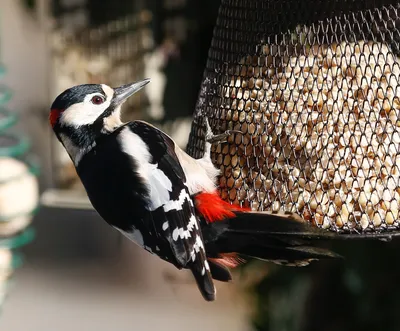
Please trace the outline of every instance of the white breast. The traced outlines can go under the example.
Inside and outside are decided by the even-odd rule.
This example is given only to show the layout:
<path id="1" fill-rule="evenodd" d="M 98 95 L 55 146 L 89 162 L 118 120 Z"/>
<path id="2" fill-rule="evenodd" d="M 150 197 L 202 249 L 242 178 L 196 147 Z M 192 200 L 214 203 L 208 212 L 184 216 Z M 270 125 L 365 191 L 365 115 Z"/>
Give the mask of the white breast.
<path id="1" fill-rule="evenodd" d="M 195 159 L 191 157 L 177 146 L 175 146 L 175 151 L 181 165 L 185 173 L 188 188 L 191 195 L 200 192 L 211 192 L 215 191 L 216 187 L 216 179 L 219 174 L 219 170 L 215 168 L 210 159 L 209 155 L 205 155 L 202 159 Z"/>

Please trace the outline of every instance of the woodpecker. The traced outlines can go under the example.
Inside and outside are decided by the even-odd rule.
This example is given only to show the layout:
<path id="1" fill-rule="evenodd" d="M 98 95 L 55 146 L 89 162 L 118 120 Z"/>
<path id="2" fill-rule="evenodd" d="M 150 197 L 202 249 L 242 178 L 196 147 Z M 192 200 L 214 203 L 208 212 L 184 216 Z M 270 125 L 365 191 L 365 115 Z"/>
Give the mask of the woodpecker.
<path id="1" fill-rule="evenodd" d="M 224 143 L 229 135 L 239 133 L 231 130 L 215 136 L 206 120 L 207 131 L 204 156 L 196 160 L 184 152 L 169 136 L 150 124 L 142 121 L 123 123 L 120 118 L 121 107 L 125 100 L 149 83 L 148 79 L 115 88 L 102 84 L 84 84 L 67 89 L 56 98 L 51 107 L 49 120 L 55 134 L 71 158 L 80 179 L 94 208 L 106 222 L 142 248 L 181 269 L 190 269 L 203 296 L 208 301 L 215 301 L 216 293 L 213 279 L 226 282 L 232 280 L 230 270 L 251 257 L 282 264 L 302 266 L 315 259 L 339 257 L 334 253 L 316 244 L 322 239 L 328 239 L 332 234 L 311 226 L 294 214 L 282 213 L 254 212 L 231 204 L 222 200 L 217 192 L 216 181 L 220 171 L 211 163 L 210 150 L 212 143 Z"/>

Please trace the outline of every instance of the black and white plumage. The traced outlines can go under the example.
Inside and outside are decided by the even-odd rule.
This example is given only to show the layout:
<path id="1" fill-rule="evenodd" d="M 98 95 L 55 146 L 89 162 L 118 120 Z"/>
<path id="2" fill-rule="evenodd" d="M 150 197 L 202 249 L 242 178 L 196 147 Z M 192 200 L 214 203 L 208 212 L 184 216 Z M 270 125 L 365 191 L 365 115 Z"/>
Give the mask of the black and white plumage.
<path id="1" fill-rule="evenodd" d="M 127 98 L 147 84 L 148 80 L 138 82 L 113 89 L 106 85 L 87 84 L 74 87 L 58 96 L 51 107 L 50 121 L 56 135 L 70 156 L 92 204 L 103 219 L 141 247 L 180 268 L 190 269 L 205 300 L 215 300 L 215 290 L 213 279 L 227 281 L 231 279 L 228 266 L 234 266 L 240 257 L 225 254 L 239 254 L 279 262 L 283 260 L 299 264 L 311 259 L 336 256 L 325 249 L 310 249 L 304 238 L 321 239 L 328 235 L 297 220 L 290 215 L 276 215 L 264 213 L 248 213 L 229 206 L 216 195 L 215 181 L 219 171 L 210 163 L 210 142 L 206 142 L 206 151 L 202 159 L 195 160 L 180 149 L 169 136 L 151 125 L 142 121 L 122 123 L 120 119 L 121 105 Z M 218 137 L 213 137 L 210 129 L 207 136 L 215 141 L 224 138 L 229 132 Z M 221 221 L 213 222 L 222 215 Z"/>

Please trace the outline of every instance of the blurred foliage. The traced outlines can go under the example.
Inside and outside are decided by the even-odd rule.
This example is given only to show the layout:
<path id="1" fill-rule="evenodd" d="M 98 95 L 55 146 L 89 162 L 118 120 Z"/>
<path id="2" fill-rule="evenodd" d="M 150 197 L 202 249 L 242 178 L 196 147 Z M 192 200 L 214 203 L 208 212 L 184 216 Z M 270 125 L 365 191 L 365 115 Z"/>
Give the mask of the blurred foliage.
<path id="1" fill-rule="evenodd" d="M 255 285 L 253 289 L 257 304 L 255 317 L 253 323 L 258 331 L 340 331 L 353 330 L 375 331 L 379 330 L 392 331 L 400 329 L 400 320 L 397 315 L 400 309 L 400 239 L 395 238 L 390 242 L 349 240 L 331 245 L 333 249 L 344 257 L 344 260 L 315 262 L 306 267 L 298 268 L 277 266 L 272 268 L 267 276 Z"/>

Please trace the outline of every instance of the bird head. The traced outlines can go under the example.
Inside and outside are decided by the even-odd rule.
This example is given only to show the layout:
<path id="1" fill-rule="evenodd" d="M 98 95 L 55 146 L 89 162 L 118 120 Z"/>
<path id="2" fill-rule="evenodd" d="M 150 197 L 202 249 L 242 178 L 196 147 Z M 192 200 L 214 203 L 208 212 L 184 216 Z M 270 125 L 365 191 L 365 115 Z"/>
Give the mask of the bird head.
<path id="1" fill-rule="evenodd" d="M 122 124 L 120 117 L 121 106 L 128 98 L 141 89 L 151 80 L 145 78 L 144 80 L 114 88 L 104 84 L 87 84 L 75 86 L 64 91 L 55 99 L 51 107 L 49 118 L 50 124 L 57 137 L 67 150 L 67 151 L 73 159 L 77 149 L 87 149 L 92 146 L 99 135 L 112 132 Z"/>
<path id="2" fill-rule="evenodd" d="M 138 82 L 121 86 L 117 88 L 112 88 L 104 84 L 86 84 L 75 86 L 66 90 L 59 95 L 52 104 L 49 119 L 52 128 L 56 131 L 62 131 L 62 128 L 68 127 L 76 129 L 83 126 L 93 125 L 100 120 L 104 123 L 98 123 L 107 127 L 107 121 L 111 122 L 115 121 L 116 123 L 120 122 L 120 109 L 122 104 L 132 95 L 144 87 L 151 80 L 145 79 Z"/>

